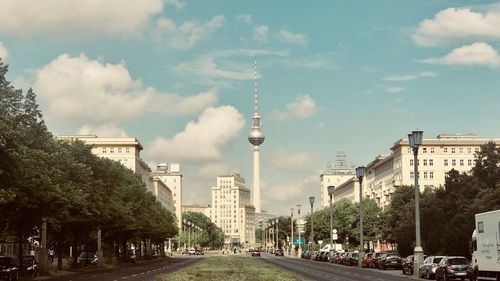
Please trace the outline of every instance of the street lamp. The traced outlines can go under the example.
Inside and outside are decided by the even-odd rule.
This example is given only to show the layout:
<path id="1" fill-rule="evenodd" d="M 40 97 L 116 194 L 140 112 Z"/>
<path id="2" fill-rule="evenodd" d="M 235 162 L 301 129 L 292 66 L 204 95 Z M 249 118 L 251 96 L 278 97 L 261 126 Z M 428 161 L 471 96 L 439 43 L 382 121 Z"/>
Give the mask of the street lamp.
<path id="1" fill-rule="evenodd" d="M 293 255 L 294 253 L 293 235 L 294 230 L 293 225 L 293 214 L 294 208 L 289 209 L 291 210 L 291 241 L 290 239 L 291 243 L 290 250 L 290 255 Z"/>
<path id="2" fill-rule="evenodd" d="M 192 224 L 189 220 L 188 222 L 188 248 L 191 248 L 190 239 L 191 241 L 191 226 Z"/>
<path id="3" fill-rule="evenodd" d="M 183 219 L 183 233 L 184 235 L 186 234 L 187 222 L 187 220 L 185 219 Z M 184 248 L 188 248 L 186 246 L 186 244 L 184 239 L 184 243 Z M 185 238 L 185 236 L 184 237 L 185 240 Z"/>
<path id="4" fill-rule="evenodd" d="M 302 251 L 301 244 L 301 235 L 300 218 L 300 212 L 301 204 L 297 204 L 298 218 L 298 229 L 299 241 L 298 252 L 298 256 L 301 257 Z"/>
<path id="5" fill-rule="evenodd" d="M 310 198 L 309 196 L 309 201 L 311 208 L 311 229 L 310 242 L 312 248 L 314 244 L 314 236 L 313 219 L 313 206 L 315 198 L 316 197 L 311 196 Z M 312 258 L 312 255 L 311 256 Z"/>
<path id="6" fill-rule="evenodd" d="M 333 247 L 333 224 L 332 205 L 332 199 L 334 192 L 335 187 L 333 186 L 329 186 L 327 187 L 329 198 L 329 202 L 330 220 L 330 243 L 331 247 Z"/>
<path id="7" fill-rule="evenodd" d="M 359 181 L 359 199 L 360 201 L 359 205 L 360 227 L 360 240 L 359 253 L 358 264 L 361 268 L 362 266 L 362 260 L 364 257 L 364 252 L 363 221 L 363 207 L 362 202 L 363 198 L 362 193 L 362 182 L 365 172 L 365 166 L 361 166 L 356 168 L 356 175 Z"/>
<path id="8" fill-rule="evenodd" d="M 415 224 L 416 238 L 416 242 L 414 250 L 414 272 L 418 272 L 419 267 L 422 263 L 423 259 L 423 249 L 421 245 L 420 228 L 420 221 L 419 202 L 418 167 L 418 151 L 419 147 L 422 143 L 423 131 L 412 131 L 412 134 L 408 134 L 409 144 L 413 151 L 414 157 L 414 163 L 415 195 Z"/>
<path id="9" fill-rule="evenodd" d="M 276 249 L 280 248 L 279 247 L 279 235 L 278 222 L 279 222 L 278 218 L 275 219 L 276 229 Z"/>

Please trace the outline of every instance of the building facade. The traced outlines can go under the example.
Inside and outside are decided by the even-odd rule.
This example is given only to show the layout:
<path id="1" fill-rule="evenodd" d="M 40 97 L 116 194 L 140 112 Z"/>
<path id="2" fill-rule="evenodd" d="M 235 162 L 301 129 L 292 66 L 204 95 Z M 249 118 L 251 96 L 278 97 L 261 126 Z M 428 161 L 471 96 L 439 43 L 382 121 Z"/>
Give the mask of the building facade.
<path id="1" fill-rule="evenodd" d="M 153 175 L 150 177 L 150 181 L 152 184 L 152 190 L 150 190 L 156 197 L 157 199 L 162 205 L 164 207 L 168 210 L 175 214 L 174 206 L 173 195 L 170 189 L 158 176 Z"/>
<path id="2" fill-rule="evenodd" d="M 187 212 L 200 213 L 206 216 L 211 219 L 212 215 L 212 208 L 210 205 L 204 206 L 196 204 L 192 204 L 190 205 L 182 205 L 182 210 L 183 212 Z"/>
<path id="3" fill-rule="evenodd" d="M 320 203 L 321 208 L 328 207 L 329 205 L 329 201 L 328 186 L 335 186 L 335 190 L 333 198 L 334 203 L 337 199 L 337 191 L 338 187 L 354 177 L 356 176 L 349 170 L 336 170 L 329 173 L 324 173 L 320 175 Z"/>
<path id="4" fill-rule="evenodd" d="M 247 247 L 255 244 L 255 208 L 253 207 L 250 189 L 245 187 L 245 181 L 238 173 L 232 172 L 227 175 L 222 175 L 217 177 L 217 185 L 212 188 L 212 209 L 211 220 L 219 227 L 220 227 L 226 236 L 225 242 L 232 247 L 239 246 L 243 246 Z"/>
<path id="5" fill-rule="evenodd" d="M 159 178 L 168 186 L 172 193 L 173 203 L 173 209 L 177 219 L 177 223 L 180 231 L 182 229 L 182 211 L 183 213 L 182 204 L 182 197 L 183 185 L 182 181 L 183 177 L 180 170 L 180 164 L 176 163 L 158 163 L 156 168 L 156 172 L 150 174 Z"/>

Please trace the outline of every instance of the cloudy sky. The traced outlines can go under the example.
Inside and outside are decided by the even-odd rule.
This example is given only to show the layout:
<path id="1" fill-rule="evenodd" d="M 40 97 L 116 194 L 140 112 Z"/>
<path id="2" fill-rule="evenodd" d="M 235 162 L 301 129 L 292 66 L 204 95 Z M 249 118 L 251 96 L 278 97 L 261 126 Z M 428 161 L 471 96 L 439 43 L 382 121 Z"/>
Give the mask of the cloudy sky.
<path id="1" fill-rule="evenodd" d="M 345 151 L 352 166 L 367 164 L 379 154 L 388 154 L 392 144 L 415 128 L 423 130 L 425 137 L 434 137 L 441 133 L 456 134 L 472 133 L 485 137 L 500 137 L 500 3 L 493 1 L 403 1 L 391 0 L 369 1 L 277 1 L 89 0 L 0 0 L 0 57 L 11 66 L 8 77 L 19 89 L 34 87 L 50 130 L 55 134 L 89 134 L 136 137 L 143 145 L 142 157 L 149 163 L 162 162 L 180 162 L 184 178 L 184 203 L 210 204 L 210 187 L 216 184 L 216 176 L 231 171 L 239 171 L 251 187 L 252 149 L 247 140 L 252 113 L 253 85 L 252 77 L 253 57 L 257 58 L 262 126 L 266 139 L 261 148 L 262 208 L 276 214 L 288 214 L 290 208 L 299 203 L 305 205 L 309 196 L 319 196 L 319 176 L 326 164 L 334 160 L 336 151 Z"/>

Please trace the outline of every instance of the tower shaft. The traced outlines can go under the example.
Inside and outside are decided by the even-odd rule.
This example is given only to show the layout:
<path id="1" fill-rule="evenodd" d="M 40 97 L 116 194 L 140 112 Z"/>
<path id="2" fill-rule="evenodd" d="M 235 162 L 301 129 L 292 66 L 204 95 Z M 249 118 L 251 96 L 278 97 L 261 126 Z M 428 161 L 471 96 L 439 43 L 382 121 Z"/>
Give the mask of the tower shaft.
<path id="1" fill-rule="evenodd" d="M 259 146 L 254 146 L 253 151 L 254 162 L 253 167 L 253 203 L 255 208 L 255 212 L 257 213 L 261 213 L 260 192 L 260 150 Z"/>

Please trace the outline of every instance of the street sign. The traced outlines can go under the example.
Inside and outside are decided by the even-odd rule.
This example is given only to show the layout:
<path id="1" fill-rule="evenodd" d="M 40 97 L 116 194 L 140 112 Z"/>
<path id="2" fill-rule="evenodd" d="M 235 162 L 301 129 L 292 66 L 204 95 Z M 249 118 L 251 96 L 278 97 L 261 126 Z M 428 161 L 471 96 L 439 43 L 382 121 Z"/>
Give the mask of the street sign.
<path id="1" fill-rule="evenodd" d="M 332 238 L 333 240 L 337 240 L 338 238 L 338 236 L 335 232 L 333 235 L 332 233 Z"/>
<path id="2" fill-rule="evenodd" d="M 299 240 L 298 238 L 294 238 L 293 240 L 293 244 L 296 245 L 298 245 L 299 244 Z M 301 244 L 303 245 L 305 243 L 305 239 L 301 237 L 301 241 L 300 245 Z"/>

